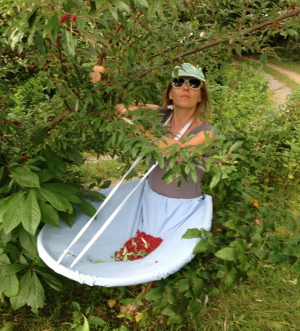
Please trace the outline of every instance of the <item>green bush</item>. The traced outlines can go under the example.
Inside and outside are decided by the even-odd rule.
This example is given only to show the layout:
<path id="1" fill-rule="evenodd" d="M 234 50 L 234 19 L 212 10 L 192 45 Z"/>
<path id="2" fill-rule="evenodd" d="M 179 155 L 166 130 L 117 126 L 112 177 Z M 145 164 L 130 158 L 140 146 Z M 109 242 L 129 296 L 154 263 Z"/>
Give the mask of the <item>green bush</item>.
<path id="1" fill-rule="evenodd" d="M 36 249 L 36 236 L 43 224 L 49 223 L 56 227 L 61 219 L 71 225 L 76 218 L 74 205 L 91 215 L 92 210 L 83 198 L 86 192 L 81 188 L 72 167 L 83 163 L 82 152 L 117 155 L 126 163 L 138 155 L 151 155 L 161 163 L 162 157 L 157 149 L 144 137 L 138 136 L 134 126 L 116 116 L 114 109 L 116 102 L 161 102 L 160 94 L 168 80 L 168 75 L 174 64 L 184 59 L 205 66 L 210 83 L 213 106 L 212 121 L 220 133 L 211 150 L 203 186 L 205 192 L 212 194 L 214 201 L 214 224 L 212 232 L 206 233 L 191 228 L 186 237 L 205 237 L 195 249 L 197 256 L 193 262 L 166 280 L 158 282 L 139 298 L 146 308 L 141 308 L 140 325 L 145 328 L 154 319 L 181 327 L 187 317 L 194 317 L 202 309 L 207 298 L 217 296 L 221 285 L 226 291 L 244 279 L 256 275 L 256 265 L 261 261 L 276 263 L 287 261 L 299 272 L 299 235 L 290 233 L 298 229 L 284 202 L 278 201 L 276 194 L 279 189 L 295 189 L 299 183 L 297 165 L 299 158 L 299 94 L 294 94 L 283 111 L 274 110 L 267 101 L 265 81 L 248 67 L 225 66 L 231 59 L 232 52 L 275 52 L 267 44 L 267 40 L 278 33 L 278 25 L 271 27 L 279 14 L 293 15 L 288 20 L 281 17 L 280 29 L 286 36 L 295 34 L 299 19 L 287 2 L 283 1 L 280 13 L 276 2 L 250 6 L 242 2 L 234 4 L 218 0 L 213 8 L 210 1 L 188 3 L 177 1 L 140 0 L 126 1 L 71 1 L 19 2 L 9 0 L 1 2 L 0 47 L 1 106 L 0 119 L 0 254 L 1 274 L 0 295 L 8 298 L 14 310 L 28 304 L 35 313 L 43 306 L 45 298 L 44 283 L 59 291 L 62 287 L 61 279 L 50 271 L 38 257 Z M 169 157 L 174 167 L 169 169 L 166 180 L 193 170 L 191 160 L 196 152 L 181 151 L 186 162 L 184 166 L 174 164 L 178 152 L 170 148 Z M 104 64 L 109 71 L 97 87 L 91 84 L 89 74 L 94 64 Z M 152 113 L 142 114 L 138 112 L 136 121 L 160 134 Z M 137 295 L 134 290 L 130 296 L 125 288 L 118 288 L 116 297 L 121 301 L 134 301 Z M 284 237 L 279 239 L 276 230 L 283 226 L 288 227 Z M 125 314 L 131 324 L 136 323 Z"/>

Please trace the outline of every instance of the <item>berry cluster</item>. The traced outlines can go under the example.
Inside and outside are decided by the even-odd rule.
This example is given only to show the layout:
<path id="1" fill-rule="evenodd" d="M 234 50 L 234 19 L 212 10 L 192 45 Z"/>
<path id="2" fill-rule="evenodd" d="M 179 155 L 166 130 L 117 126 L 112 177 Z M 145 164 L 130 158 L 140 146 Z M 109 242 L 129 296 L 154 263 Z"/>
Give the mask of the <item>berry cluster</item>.
<path id="1" fill-rule="evenodd" d="M 76 21 L 77 20 L 77 16 L 75 15 L 70 15 L 67 13 L 65 14 L 59 19 L 60 23 L 63 23 L 68 20 Z"/>
<path id="2" fill-rule="evenodd" d="M 120 250 L 115 253 L 115 261 L 130 261 L 142 258 L 144 257 L 156 249 L 160 245 L 163 240 L 159 237 L 154 237 L 138 230 L 135 236 L 128 240 L 123 246 Z"/>
<path id="3" fill-rule="evenodd" d="M 22 122 L 20 121 L 15 121 L 17 120 L 13 121 L 13 124 L 17 126 L 21 126 L 22 124 Z"/>

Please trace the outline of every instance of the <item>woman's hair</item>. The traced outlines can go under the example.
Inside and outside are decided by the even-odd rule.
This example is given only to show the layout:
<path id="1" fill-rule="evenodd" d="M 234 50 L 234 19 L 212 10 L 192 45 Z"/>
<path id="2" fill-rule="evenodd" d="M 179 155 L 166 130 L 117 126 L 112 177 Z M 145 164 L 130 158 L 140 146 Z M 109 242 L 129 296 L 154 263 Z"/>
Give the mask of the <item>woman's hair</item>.
<path id="1" fill-rule="evenodd" d="M 206 87 L 206 83 L 202 81 L 201 84 L 201 90 L 200 88 L 201 96 L 201 100 L 198 104 L 194 114 L 196 116 L 194 117 L 199 117 L 206 120 L 209 118 L 210 109 L 209 104 L 209 99 L 208 92 Z M 163 107 L 166 108 L 171 105 L 173 105 L 173 100 L 169 99 L 169 94 L 172 88 L 172 84 L 170 82 L 169 84 L 163 95 Z"/>

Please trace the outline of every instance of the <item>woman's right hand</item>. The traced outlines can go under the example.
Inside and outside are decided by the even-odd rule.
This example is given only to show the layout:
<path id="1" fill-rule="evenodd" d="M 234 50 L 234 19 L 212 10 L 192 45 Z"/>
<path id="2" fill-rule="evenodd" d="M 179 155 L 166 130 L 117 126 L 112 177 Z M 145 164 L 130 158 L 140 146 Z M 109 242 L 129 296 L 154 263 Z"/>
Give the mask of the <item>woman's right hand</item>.
<path id="1" fill-rule="evenodd" d="M 130 111 L 138 109 L 145 109 L 158 110 L 159 106 L 158 105 L 150 104 L 137 104 L 139 105 L 131 104 L 127 109 L 126 106 L 122 103 L 117 105 L 116 108 L 117 113 L 122 114 L 127 112 Z"/>
<path id="2" fill-rule="evenodd" d="M 133 110 L 138 109 L 138 107 L 134 105 L 130 105 L 127 109 L 126 107 L 122 102 L 121 104 L 117 104 L 116 107 L 116 112 L 121 115 L 128 112 L 129 111 Z"/>

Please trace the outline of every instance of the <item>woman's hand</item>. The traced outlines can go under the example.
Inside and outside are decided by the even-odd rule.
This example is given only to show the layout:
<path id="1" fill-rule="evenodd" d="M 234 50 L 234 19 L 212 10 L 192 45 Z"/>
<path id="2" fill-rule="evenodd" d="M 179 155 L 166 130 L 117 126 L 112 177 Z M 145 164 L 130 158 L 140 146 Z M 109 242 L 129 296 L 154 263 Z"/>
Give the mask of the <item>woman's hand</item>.
<path id="1" fill-rule="evenodd" d="M 117 104 L 116 108 L 116 112 L 121 115 L 130 111 L 135 110 L 140 108 L 138 107 L 133 104 L 127 107 L 122 103 L 121 104 Z"/>
<path id="2" fill-rule="evenodd" d="M 96 65 L 93 67 L 93 71 L 90 75 L 90 79 L 91 78 L 93 84 L 95 84 L 102 80 L 102 74 L 107 72 L 107 70 L 104 66 L 100 66 Z"/>
<path id="3" fill-rule="evenodd" d="M 136 104 L 138 105 L 132 104 L 127 107 L 122 103 L 123 104 L 119 104 L 116 106 L 116 110 L 118 114 L 123 114 L 133 110 L 140 109 L 145 109 L 158 110 L 159 105 L 149 104 Z"/>

